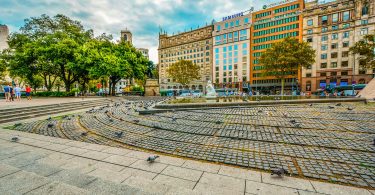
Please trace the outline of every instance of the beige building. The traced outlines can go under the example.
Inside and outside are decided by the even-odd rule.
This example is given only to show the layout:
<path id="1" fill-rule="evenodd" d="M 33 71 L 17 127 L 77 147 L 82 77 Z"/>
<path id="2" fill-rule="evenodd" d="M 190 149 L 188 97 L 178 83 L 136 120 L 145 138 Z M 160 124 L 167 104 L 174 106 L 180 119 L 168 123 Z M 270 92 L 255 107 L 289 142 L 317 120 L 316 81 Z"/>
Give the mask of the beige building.
<path id="1" fill-rule="evenodd" d="M 243 85 L 246 89 L 248 86 L 250 71 L 250 40 L 251 12 L 248 11 L 242 12 L 229 16 L 223 17 L 222 21 L 214 23 L 214 31 L 212 32 L 213 40 L 213 62 L 212 66 L 213 72 L 213 83 L 218 87 L 238 88 L 240 91 Z"/>
<path id="2" fill-rule="evenodd" d="M 149 58 L 149 50 L 145 48 L 137 48 L 137 50 L 141 52 L 145 58 L 146 57 L 148 60 Z"/>
<path id="3" fill-rule="evenodd" d="M 0 51 L 1 51 L 8 48 L 9 47 L 7 41 L 8 41 L 9 31 L 8 27 L 5 25 L 1 25 L 0 23 Z"/>
<path id="4" fill-rule="evenodd" d="M 357 56 L 352 55 L 349 51 L 350 47 L 363 38 L 363 36 L 370 33 L 374 33 L 375 29 L 375 0 L 339 0 L 329 3 L 319 4 L 317 0 L 313 0 L 306 3 L 303 15 L 303 39 L 311 44 L 316 51 L 315 63 L 310 66 L 302 69 L 302 91 L 313 92 L 319 89 L 336 86 L 345 86 L 354 83 L 367 83 L 373 78 L 374 70 L 366 70 L 362 68 Z"/>
<path id="5" fill-rule="evenodd" d="M 175 35 L 170 36 L 165 33 L 159 35 L 159 46 L 158 50 L 159 60 L 159 78 L 160 90 L 173 89 L 199 89 L 203 91 L 208 80 L 212 80 L 212 35 L 213 25 L 209 25 L 204 27 L 193 30 Z M 184 86 L 174 81 L 168 76 L 167 72 L 168 66 L 182 59 L 185 60 L 189 60 L 201 67 L 200 72 L 200 79 L 195 81 L 191 82 L 189 86 Z"/>

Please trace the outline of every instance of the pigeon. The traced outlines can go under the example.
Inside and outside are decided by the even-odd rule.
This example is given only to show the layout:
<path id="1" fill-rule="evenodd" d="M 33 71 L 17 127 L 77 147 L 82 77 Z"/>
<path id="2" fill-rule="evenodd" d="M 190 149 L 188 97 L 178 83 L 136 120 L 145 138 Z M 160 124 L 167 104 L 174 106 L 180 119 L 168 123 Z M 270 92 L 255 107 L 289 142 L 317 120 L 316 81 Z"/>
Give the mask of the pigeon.
<path id="1" fill-rule="evenodd" d="M 155 124 L 154 123 L 153 128 L 157 129 L 161 129 L 161 127 L 159 125 Z"/>
<path id="2" fill-rule="evenodd" d="M 88 133 L 87 132 L 83 132 L 82 131 L 81 136 L 87 136 Z"/>
<path id="3" fill-rule="evenodd" d="M 55 125 L 53 124 L 48 124 L 47 127 L 49 128 L 51 128 Z"/>
<path id="4" fill-rule="evenodd" d="M 217 124 L 221 124 L 223 122 L 219 121 L 214 122 Z"/>
<path id="5" fill-rule="evenodd" d="M 373 144 L 375 147 L 375 137 L 373 140 Z"/>
<path id="6" fill-rule="evenodd" d="M 283 113 L 284 118 L 285 117 L 288 117 L 288 114 L 287 113 Z"/>
<path id="7" fill-rule="evenodd" d="M 115 134 L 117 138 L 121 138 L 123 136 L 123 132 L 115 132 Z"/>
<path id="8" fill-rule="evenodd" d="M 301 124 L 295 124 L 294 126 L 298 128 L 301 128 Z"/>
<path id="9" fill-rule="evenodd" d="M 309 103 L 311 104 L 307 104 L 311 107 L 313 104 Z"/>
<path id="10" fill-rule="evenodd" d="M 271 171 L 271 175 L 274 175 L 275 174 L 279 176 L 280 177 L 281 177 L 286 174 L 290 174 L 287 170 L 283 168 L 278 168 L 280 169 L 273 170 Z"/>
<path id="11" fill-rule="evenodd" d="M 329 109 L 334 109 L 334 107 L 332 106 L 328 106 Z"/>
<path id="12" fill-rule="evenodd" d="M 353 110 L 355 108 L 349 107 L 348 106 L 347 110 Z"/>
<path id="13" fill-rule="evenodd" d="M 136 119 L 134 120 L 132 121 L 136 123 L 137 123 L 141 122 L 140 121 Z"/>
<path id="14" fill-rule="evenodd" d="M 176 117 L 172 117 L 172 121 L 174 122 L 178 119 Z"/>
<path id="15" fill-rule="evenodd" d="M 20 139 L 17 137 L 12 137 L 11 140 L 12 142 L 16 142 Z"/>
<path id="16" fill-rule="evenodd" d="M 289 121 L 294 124 L 295 122 L 296 124 L 296 120 L 294 119 Z"/>
<path id="17" fill-rule="evenodd" d="M 262 110 L 258 110 L 258 113 L 262 113 L 263 111 Z"/>
<path id="18" fill-rule="evenodd" d="M 339 103 L 337 104 L 335 105 L 337 106 L 341 106 L 343 104 Z"/>
<path id="19" fill-rule="evenodd" d="M 15 127 L 21 126 L 23 124 L 21 123 L 15 123 L 14 126 Z"/>
<path id="20" fill-rule="evenodd" d="M 46 119 L 48 120 L 52 120 L 52 117 L 50 116 Z"/>
<path id="21" fill-rule="evenodd" d="M 155 162 L 156 159 L 160 157 L 156 155 L 152 156 L 150 156 L 147 158 L 147 162 L 151 163 Z"/>
<path id="22" fill-rule="evenodd" d="M 111 122 L 115 121 L 111 118 L 108 120 Z"/>

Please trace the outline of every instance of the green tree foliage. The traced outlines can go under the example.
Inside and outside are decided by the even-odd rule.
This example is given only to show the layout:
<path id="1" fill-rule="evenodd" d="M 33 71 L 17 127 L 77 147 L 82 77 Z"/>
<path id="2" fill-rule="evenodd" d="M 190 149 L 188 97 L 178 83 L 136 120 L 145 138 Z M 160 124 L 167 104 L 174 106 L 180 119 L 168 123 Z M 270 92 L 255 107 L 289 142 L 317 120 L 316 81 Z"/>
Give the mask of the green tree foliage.
<path id="1" fill-rule="evenodd" d="M 315 52 L 307 42 L 300 42 L 294 38 L 289 37 L 279 42 L 273 43 L 272 47 L 266 50 L 262 55 L 259 60 L 260 65 L 264 66 L 264 76 L 274 76 L 282 80 L 282 87 L 281 94 L 283 94 L 285 79 L 286 78 L 290 77 L 293 72 L 297 72 L 301 67 L 307 67 L 315 62 Z"/>
<path id="2" fill-rule="evenodd" d="M 359 58 L 359 60 L 365 63 L 360 64 L 364 66 L 360 68 L 366 68 L 364 69 L 371 68 L 375 68 L 375 33 L 373 34 L 369 34 L 364 36 L 364 39 L 361 40 L 355 43 L 350 49 L 351 53 L 361 55 Z"/>
<path id="3" fill-rule="evenodd" d="M 183 85 L 187 85 L 188 84 L 192 81 L 195 80 L 200 79 L 199 73 L 200 67 L 197 65 L 188 60 L 180 60 L 180 61 L 173 63 L 167 70 L 167 72 L 169 76 L 170 77 L 177 82 Z"/>

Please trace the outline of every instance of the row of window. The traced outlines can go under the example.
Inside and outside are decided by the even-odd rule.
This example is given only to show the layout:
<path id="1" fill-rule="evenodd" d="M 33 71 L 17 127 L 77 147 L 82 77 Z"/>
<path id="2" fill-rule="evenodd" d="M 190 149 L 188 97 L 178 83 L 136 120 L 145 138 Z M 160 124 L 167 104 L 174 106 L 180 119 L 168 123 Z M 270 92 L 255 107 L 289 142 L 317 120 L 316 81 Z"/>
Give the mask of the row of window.
<path id="1" fill-rule="evenodd" d="M 342 76 L 347 76 L 348 74 L 348 72 L 346 71 L 343 72 L 323 72 L 318 75 L 321 77 L 325 77 L 327 76 L 327 73 L 329 73 L 328 75 L 333 76 L 341 75 Z M 307 77 L 311 77 L 311 73 L 307 73 L 306 76 Z"/>
<path id="2" fill-rule="evenodd" d="M 343 51 L 342 53 L 342 57 L 348 57 L 349 55 L 349 51 Z M 338 52 L 332 52 L 331 54 L 331 58 L 337 58 L 338 56 Z M 327 55 L 328 57 L 327 53 L 323 53 L 325 54 L 321 54 L 321 59 L 327 59 Z"/>
<path id="3" fill-rule="evenodd" d="M 299 34 L 299 32 L 297 31 L 293 32 L 291 32 L 287 33 L 274 35 L 266 37 L 255 39 L 253 41 L 254 44 L 265 42 L 281 39 L 288 37 L 294 36 L 298 36 Z"/>
<path id="4" fill-rule="evenodd" d="M 222 52 L 225 53 L 228 51 L 229 52 L 233 51 L 231 50 L 236 50 L 234 51 L 238 50 L 238 44 L 236 44 L 234 45 L 226 46 L 222 47 Z M 243 43 L 242 45 L 242 49 L 247 49 L 247 43 Z M 220 48 L 215 48 L 215 54 L 219 54 L 220 52 Z"/>
<path id="5" fill-rule="evenodd" d="M 322 25 L 326 25 L 328 24 L 335 23 L 339 22 L 339 13 L 334 13 L 336 14 L 322 16 L 319 18 L 321 22 Z M 340 14 L 341 16 L 341 21 L 349 21 L 351 17 L 350 16 L 350 11 L 345 11 Z M 313 26 L 314 24 L 313 19 L 309 19 L 307 22 L 307 26 Z M 329 19 L 330 17 L 330 21 L 329 23 Z"/>
<path id="6" fill-rule="evenodd" d="M 350 27 L 350 24 L 348 23 L 344 23 L 346 24 L 342 24 L 342 29 L 345 29 Z M 337 25 L 333 25 L 331 28 L 332 32 L 334 30 L 339 30 L 339 26 Z M 321 30 L 322 33 L 327 32 L 328 32 L 329 28 L 328 30 L 328 27 L 322 27 Z M 312 34 L 313 32 L 313 30 L 312 29 L 308 29 L 307 32 L 307 34 Z"/>
<path id="7" fill-rule="evenodd" d="M 224 29 L 228 29 L 229 27 L 233 28 L 231 27 L 237 27 L 241 25 L 240 22 L 240 20 L 235 20 L 237 21 L 232 21 L 228 23 L 225 23 L 224 25 Z M 244 18 L 243 20 L 243 24 L 248 24 L 249 22 L 249 18 Z M 216 30 L 219 31 L 221 30 L 221 25 L 217 25 Z"/>
<path id="8" fill-rule="evenodd" d="M 328 45 L 327 44 L 323 44 L 322 46 L 321 44 L 321 49 L 322 51 L 326 51 L 328 49 Z M 339 43 L 332 43 L 331 45 L 331 49 L 337 49 L 339 47 L 338 44 Z M 342 47 L 345 48 L 349 47 L 349 42 L 347 41 L 342 43 Z"/>
<path id="9" fill-rule="evenodd" d="M 271 44 L 266 44 L 255 46 L 254 45 L 252 49 L 255 50 L 261 50 L 271 48 L 272 44 L 270 43 Z"/>
<path id="10" fill-rule="evenodd" d="M 265 84 L 270 83 L 268 84 L 277 83 L 281 83 L 281 79 L 268 79 L 264 80 L 253 80 L 252 83 L 255 84 Z M 294 79 L 292 78 L 289 78 L 285 79 L 286 84 L 287 83 L 290 83 L 294 81 Z"/>
<path id="11" fill-rule="evenodd" d="M 338 63 L 336 62 L 331 62 L 330 64 L 330 68 L 336 68 L 338 67 Z M 348 61 L 342 61 L 341 63 L 341 67 L 348 67 Z M 327 65 L 327 64 L 328 63 L 321 63 L 320 66 L 321 69 L 329 67 Z"/>
<path id="12" fill-rule="evenodd" d="M 254 18 L 259 18 L 271 15 L 271 11 L 266 11 L 268 12 L 264 12 L 262 13 L 256 14 L 256 17 Z"/>
<path id="13" fill-rule="evenodd" d="M 238 56 L 236 56 L 237 55 L 239 55 L 235 53 L 235 58 L 234 56 L 234 58 L 231 57 L 227 59 L 226 58 L 221 61 L 223 61 L 223 65 L 231 64 L 234 63 L 238 63 Z M 242 58 L 242 62 L 246 63 L 247 59 L 247 57 L 245 56 L 243 57 Z M 220 60 L 218 59 L 215 60 L 215 65 L 218 66 L 219 66 L 219 64 Z M 247 55 L 247 50 L 243 50 L 243 55 Z"/>
<path id="14" fill-rule="evenodd" d="M 275 14 L 288 11 L 291 10 L 293 10 L 299 8 L 299 4 L 296 4 L 292 5 L 276 9 L 274 11 Z"/>
<path id="15" fill-rule="evenodd" d="M 256 36 L 260 36 L 273 33 L 278 32 L 289 30 L 295 29 L 299 27 L 299 25 L 300 24 L 297 23 L 293 24 L 285 26 L 269 29 L 260 31 L 253 33 L 254 38 Z"/>
<path id="16" fill-rule="evenodd" d="M 258 24 L 254 25 L 254 30 L 263 29 L 261 28 L 266 28 L 278 25 L 285 24 L 297 21 L 299 20 L 299 16 L 296 16 L 288 18 L 278 20 L 265 23 L 262 24 Z"/>
<path id="17" fill-rule="evenodd" d="M 253 73 L 252 76 L 253 74 L 253 78 L 256 78 L 264 76 L 263 75 L 263 73 Z M 285 75 L 296 75 L 296 72 L 294 71 L 288 71 L 290 72 L 285 72 L 284 76 Z"/>
<path id="18" fill-rule="evenodd" d="M 247 39 L 247 29 L 243 29 L 243 30 L 232 32 L 216 36 L 215 37 L 215 45 L 217 45 L 229 43 L 233 42 L 242 41 Z"/>
<path id="19" fill-rule="evenodd" d="M 179 55 L 193 53 L 198 52 L 202 51 L 200 52 L 204 51 L 204 49 L 202 46 L 199 50 L 199 47 L 198 49 L 194 48 L 196 49 L 185 50 L 180 52 L 181 51 L 171 53 L 161 54 L 160 56 L 161 58 L 168 57 L 178 56 Z M 206 46 L 206 50 L 209 50 L 210 48 L 210 46 Z"/>

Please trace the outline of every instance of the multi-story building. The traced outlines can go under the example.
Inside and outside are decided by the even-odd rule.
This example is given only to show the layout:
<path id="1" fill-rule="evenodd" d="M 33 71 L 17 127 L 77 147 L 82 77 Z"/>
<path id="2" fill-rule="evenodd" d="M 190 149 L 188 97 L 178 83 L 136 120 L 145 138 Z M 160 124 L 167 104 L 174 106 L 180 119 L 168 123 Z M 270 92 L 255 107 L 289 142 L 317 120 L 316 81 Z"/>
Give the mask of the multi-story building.
<path id="1" fill-rule="evenodd" d="M 145 58 L 146 57 L 148 60 L 149 58 L 149 50 L 145 48 L 137 48 L 137 50 L 141 52 Z"/>
<path id="2" fill-rule="evenodd" d="M 249 82 L 250 68 L 249 70 L 250 62 L 250 36 L 251 16 L 251 12 L 247 11 L 225 17 L 221 21 L 214 24 L 214 31 L 212 32 L 213 40 L 213 62 L 212 66 L 213 74 L 213 82 L 216 87 L 223 87 L 236 88 L 241 89 L 243 85 L 246 91 L 248 86 L 246 83 Z"/>
<path id="3" fill-rule="evenodd" d="M 319 89 L 323 89 L 329 87 L 350 85 L 356 83 L 368 83 L 373 77 L 374 70 L 366 70 L 358 59 L 359 55 L 354 55 L 349 52 L 350 47 L 363 38 L 363 36 L 369 33 L 374 33 L 375 29 L 375 1 L 371 0 L 340 0 L 328 3 L 319 4 L 318 0 L 314 0 L 307 3 L 304 12 L 304 27 L 303 37 L 305 41 L 310 42 L 311 46 L 316 50 L 316 54 L 315 63 L 308 67 L 302 69 L 302 90 L 314 92 Z"/>
<path id="4" fill-rule="evenodd" d="M 9 31 L 8 27 L 5 25 L 0 24 L 0 51 L 1 51 L 8 48 L 8 44 L 7 40 L 8 42 Z"/>
<path id="5" fill-rule="evenodd" d="M 161 90 L 172 89 L 197 89 L 204 91 L 206 85 L 208 80 L 212 80 L 212 37 L 213 25 L 208 25 L 204 27 L 170 36 L 167 33 L 159 34 L 159 46 L 158 50 L 159 60 L 159 82 Z M 167 70 L 170 65 L 183 59 L 184 60 L 189 60 L 196 64 L 200 66 L 200 79 L 192 82 L 187 86 L 183 86 L 179 83 L 175 82 L 167 73 Z"/>
<path id="6" fill-rule="evenodd" d="M 284 1 L 263 6 L 263 10 L 257 11 L 252 13 L 252 21 L 250 41 L 251 41 L 250 48 L 250 52 L 252 60 L 250 62 L 250 67 L 251 71 L 250 78 L 251 88 L 254 90 L 275 93 L 278 91 L 281 86 L 281 80 L 273 76 L 263 76 L 264 68 L 259 63 L 259 58 L 266 49 L 271 47 L 272 43 L 280 41 L 287 37 L 294 37 L 302 41 L 302 24 L 303 20 L 301 14 L 304 7 L 304 0 L 284 0 Z M 285 90 L 287 92 L 298 86 L 298 83 L 301 79 L 301 71 L 296 69 L 290 73 L 285 80 Z"/>

